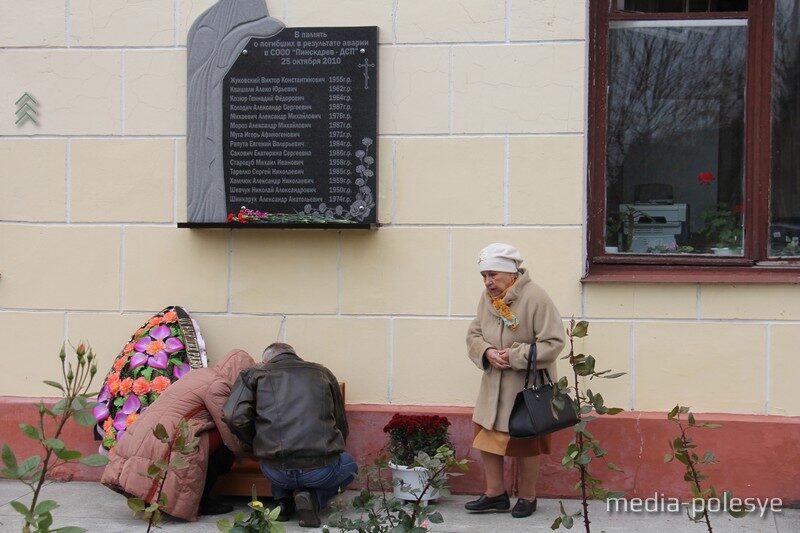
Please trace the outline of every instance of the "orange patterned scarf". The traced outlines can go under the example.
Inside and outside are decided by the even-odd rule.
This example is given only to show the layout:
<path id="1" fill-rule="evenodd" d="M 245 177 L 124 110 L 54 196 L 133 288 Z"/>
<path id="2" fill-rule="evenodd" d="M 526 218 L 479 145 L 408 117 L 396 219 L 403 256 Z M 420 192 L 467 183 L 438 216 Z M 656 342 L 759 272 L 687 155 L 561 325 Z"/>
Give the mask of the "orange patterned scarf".
<path id="1" fill-rule="evenodd" d="M 498 297 L 494 298 L 489 294 L 493 306 L 497 311 L 503 324 L 511 329 L 511 331 L 515 331 L 518 325 L 518 320 L 517 318 L 505 302 L 504 299 L 508 291 L 513 286 L 513 282 L 512 285 L 505 289 Z"/>

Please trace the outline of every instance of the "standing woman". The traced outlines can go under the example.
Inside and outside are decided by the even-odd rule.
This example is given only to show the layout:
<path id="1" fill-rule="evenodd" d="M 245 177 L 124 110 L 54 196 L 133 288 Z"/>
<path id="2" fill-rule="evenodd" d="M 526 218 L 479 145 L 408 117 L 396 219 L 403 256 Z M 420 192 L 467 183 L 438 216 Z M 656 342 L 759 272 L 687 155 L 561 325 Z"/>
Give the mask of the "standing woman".
<path id="1" fill-rule="evenodd" d="M 517 457 L 518 500 L 512 511 L 512 516 L 518 518 L 530 516 L 536 509 L 536 486 L 540 465 L 540 454 L 550 454 L 550 436 L 513 440 L 508 433 L 508 421 L 516 394 L 523 388 L 528 355 L 532 341 L 537 345 L 537 369 L 547 369 L 553 380 L 557 380 L 555 361 L 565 343 L 564 329 L 560 314 L 546 292 L 531 280 L 528 271 L 520 266 L 523 260 L 518 250 L 509 244 L 493 243 L 481 250 L 478 265 L 485 288 L 478 305 L 476 318 L 471 323 L 467 336 L 468 356 L 483 374 L 479 393 L 474 411 L 475 437 L 472 446 L 480 451 L 485 471 L 486 489 L 482 497 L 464 504 L 468 511 L 508 511 L 510 504 L 503 477 L 504 457 Z"/>

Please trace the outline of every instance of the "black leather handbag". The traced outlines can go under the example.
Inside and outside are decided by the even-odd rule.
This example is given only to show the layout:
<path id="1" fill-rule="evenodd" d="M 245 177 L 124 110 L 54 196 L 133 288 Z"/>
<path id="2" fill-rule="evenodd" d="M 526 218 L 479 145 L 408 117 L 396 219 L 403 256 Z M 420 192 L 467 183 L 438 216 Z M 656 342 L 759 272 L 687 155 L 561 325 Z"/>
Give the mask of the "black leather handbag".
<path id="1" fill-rule="evenodd" d="M 531 345 L 528 360 L 524 387 L 516 396 L 509 419 L 509 433 L 512 438 L 526 438 L 542 436 L 574 425 L 579 421 L 571 399 L 566 393 L 558 393 L 546 369 L 536 371 L 534 378 L 533 386 L 529 387 L 529 380 L 531 373 L 531 367 L 536 368 L 537 350 L 535 340 Z M 559 409 L 551 403 L 555 394 L 559 394 L 563 402 L 563 408 Z M 540 377 L 541 385 L 536 387 L 536 376 Z"/>

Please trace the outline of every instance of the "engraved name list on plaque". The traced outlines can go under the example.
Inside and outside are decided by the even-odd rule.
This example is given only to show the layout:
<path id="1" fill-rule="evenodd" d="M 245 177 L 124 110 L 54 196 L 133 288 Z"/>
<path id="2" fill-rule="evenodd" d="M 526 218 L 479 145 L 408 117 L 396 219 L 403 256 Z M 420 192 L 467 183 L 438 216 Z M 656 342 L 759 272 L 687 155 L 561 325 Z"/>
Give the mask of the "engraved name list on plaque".
<path id="1" fill-rule="evenodd" d="M 376 223 L 377 113 L 377 27 L 317 27 L 313 28 L 285 28 L 271 38 L 251 38 L 224 78 L 222 92 L 222 144 L 227 223 L 305 224 L 368 225 Z"/>

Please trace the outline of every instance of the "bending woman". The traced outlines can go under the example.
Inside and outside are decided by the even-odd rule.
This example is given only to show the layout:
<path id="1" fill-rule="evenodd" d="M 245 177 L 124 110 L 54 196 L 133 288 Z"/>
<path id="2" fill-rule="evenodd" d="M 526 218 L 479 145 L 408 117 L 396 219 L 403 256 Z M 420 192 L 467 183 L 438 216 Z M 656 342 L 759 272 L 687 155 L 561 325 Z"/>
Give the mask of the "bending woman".
<path id="1" fill-rule="evenodd" d="M 223 407 L 229 396 L 232 386 L 242 371 L 253 366 L 255 361 L 243 350 L 233 350 L 215 367 L 192 370 L 165 390 L 139 417 L 112 450 L 101 480 L 107 487 L 141 498 L 149 504 L 156 499 L 158 483 L 147 475 L 148 468 L 155 460 L 168 458 L 169 446 L 156 438 L 152 431 L 160 422 L 170 435 L 174 435 L 181 419 L 188 419 L 190 439 L 200 437 L 198 451 L 186 456 L 187 467 L 169 473 L 164 484 L 164 492 L 167 496 L 166 513 L 190 521 L 196 521 L 198 514 L 220 514 L 232 511 L 232 507 L 212 499 L 210 495 L 216 477 L 230 469 L 235 455 L 243 452 L 243 445 L 230 431 L 222 419 Z"/>

